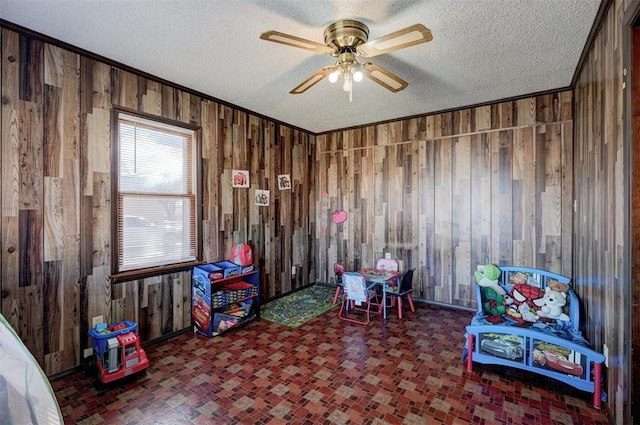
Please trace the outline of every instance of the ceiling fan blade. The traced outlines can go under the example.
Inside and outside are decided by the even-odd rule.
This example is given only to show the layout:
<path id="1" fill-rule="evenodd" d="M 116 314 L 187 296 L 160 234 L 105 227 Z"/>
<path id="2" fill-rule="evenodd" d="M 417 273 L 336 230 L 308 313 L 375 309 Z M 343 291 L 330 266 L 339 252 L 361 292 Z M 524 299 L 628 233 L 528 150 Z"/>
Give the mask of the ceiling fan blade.
<path id="1" fill-rule="evenodd" d="M 379 66 L 372 63 L 366 63 L 362 65 L 364 73 L 367 77 L 391 91 L 395 93 L 405 89 L 408 85 L 408 83 L 396 75 Z"/>
<path id="2" fill-rule="evenodd" d="M 304 92 L 319 82 L 330 74 L 335 69 L 335 65 L 324 67 L 309 77 L 301 83 L 296 87 L 290 91 L 290 94 L 300 94 Z"/>
<path id="3" fill-rule="evenodd" d="M 278 43 L 311 51 L 317 53 L 331 55 L 335 51 L 326 45 L 322 44 L 295 36 L 275 31 L 268 31 L 261 34 L 260 38 L 264 40 Z"/>
<path id="4" fill-rule="evenodd" d="M 360 56 L 371 57 L 387 53 L 396 50 L 431 41 L 433 37 L 430 30 L 421 24 L 416 24 L 392 33 L 357 46 L 357 51 Z"/>

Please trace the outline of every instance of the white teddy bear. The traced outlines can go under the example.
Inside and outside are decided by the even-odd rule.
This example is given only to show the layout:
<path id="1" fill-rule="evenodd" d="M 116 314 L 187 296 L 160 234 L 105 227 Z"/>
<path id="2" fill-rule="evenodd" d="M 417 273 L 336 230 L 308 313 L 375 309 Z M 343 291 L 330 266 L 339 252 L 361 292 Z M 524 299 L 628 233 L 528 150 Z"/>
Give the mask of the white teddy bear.
<path id="1" fill-rule="evenodd" d="M 567 294 L 564 292 L 558 292 L 546 286 L 543 299 L 545 303 L 538 312 L 538 316 L 565 321 L 570 321 L 570 317 L 563 312 L 562 307 L 566 305 Z"/>

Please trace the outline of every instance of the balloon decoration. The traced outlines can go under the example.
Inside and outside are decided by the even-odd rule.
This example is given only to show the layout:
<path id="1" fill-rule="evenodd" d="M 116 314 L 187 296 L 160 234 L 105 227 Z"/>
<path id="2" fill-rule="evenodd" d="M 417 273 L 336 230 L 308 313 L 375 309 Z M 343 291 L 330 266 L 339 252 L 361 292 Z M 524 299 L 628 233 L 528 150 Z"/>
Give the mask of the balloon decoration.
<path id="1" fill-rule="evenodd" d="M 337 210 L 332 213 L 332 221 L 337 224 L 343 223 L 347 220 L 348 216 L 346 211 L 342 210 Z"/>

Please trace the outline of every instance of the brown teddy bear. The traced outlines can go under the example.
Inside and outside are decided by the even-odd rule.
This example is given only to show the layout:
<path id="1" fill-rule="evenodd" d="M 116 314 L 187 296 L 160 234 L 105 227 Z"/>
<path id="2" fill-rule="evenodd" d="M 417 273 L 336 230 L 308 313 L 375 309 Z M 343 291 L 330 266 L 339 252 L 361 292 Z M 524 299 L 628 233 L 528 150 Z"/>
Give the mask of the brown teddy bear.
<path id="1" fill-rule="evenodd" d="M 549 280 L 547 284 L 547 287 L 554 291 L 567 293 L 570 287 L 570 285 L 561 283 L 555 280 Z"/>

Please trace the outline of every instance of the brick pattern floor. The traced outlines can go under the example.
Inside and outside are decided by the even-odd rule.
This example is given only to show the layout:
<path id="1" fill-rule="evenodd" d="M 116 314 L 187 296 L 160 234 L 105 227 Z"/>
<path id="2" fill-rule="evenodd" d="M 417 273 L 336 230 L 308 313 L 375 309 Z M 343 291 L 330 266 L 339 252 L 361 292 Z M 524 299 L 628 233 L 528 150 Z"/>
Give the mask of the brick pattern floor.
<path id="1" fill-rule="evenodd" d="M 610 424 L 605 407 L 600 412 L 592 407 L 592 395 L 533 374 L 491 366 L 475 365 L 471 375 L 461 363 L 465 325 L 469 323 L 472 313 L 416 303 L 416 313 L 406 310 L 402 322 L 393 311 L 386 322 L 376 315 L 367 327 L 340 321 L 334 309 L 294 329 L 263 320 L 251 322 L 244 327 L 222 336 L 210 339 L 188 333 L 146 348 L 151 366 L 142 374 L 98 387 L 82 371 L 52 382 L 67 424 L 440 424 Z"/>

